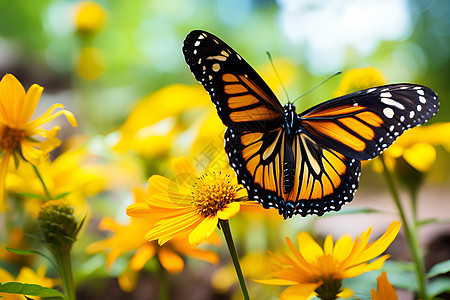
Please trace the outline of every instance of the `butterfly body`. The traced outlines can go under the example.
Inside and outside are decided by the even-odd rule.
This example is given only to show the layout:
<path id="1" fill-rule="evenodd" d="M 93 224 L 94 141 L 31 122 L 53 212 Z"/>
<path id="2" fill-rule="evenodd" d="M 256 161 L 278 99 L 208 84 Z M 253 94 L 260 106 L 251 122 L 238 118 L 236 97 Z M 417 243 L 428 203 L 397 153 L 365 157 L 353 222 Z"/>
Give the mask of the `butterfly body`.
<path id="1" fill-rule="evenodd" d="M 402 132 L 425 122 L 438 111 L 439 101 L 436 94 L 427 87 L 410 84 L 394 84 L 367 89 L 323 102 L 299 114 L 292 103 L 282 106 L 269 87 L 246 61 L 230 47 L 214 35 L 197 30 L 191 32 L 184 41 L 183 50 L 186 61 L 195 77 L 209 93 L 221 120 L 227 127 L 225 134 L 225 149 L 230 165 L 236 172 L 239 182 L 247 189 L 249 198 L 259 202 L 266 208 L 274 207 L 286 218 L 298 213 L 303 216 L 310 214 L 321 215 L 328 211 L 337 211 L 346 203 L 351 201 L 358 186 L 361 169 L 360 161 L 374 158 L 395 141 Z"/>

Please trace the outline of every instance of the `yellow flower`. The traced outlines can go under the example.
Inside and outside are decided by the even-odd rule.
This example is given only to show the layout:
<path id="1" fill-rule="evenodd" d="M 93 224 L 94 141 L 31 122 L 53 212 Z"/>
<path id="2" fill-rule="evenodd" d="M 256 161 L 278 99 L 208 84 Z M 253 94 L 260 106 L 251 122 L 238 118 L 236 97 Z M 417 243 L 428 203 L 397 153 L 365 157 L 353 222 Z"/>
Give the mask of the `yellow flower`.
<path id="1" fill-rule="evenodd" d="M 2 152 L 0 171 L 0 208 L 3 201 L 5 180 L 7 173 L 11 154 L 16 158 L 22 157 L 33 165 L 37 165 L 47 156 L 48 152 L 59 146 L 60 142 L 56 137 L 59 130 L 59 126 L 54 126 L 50 131 L 39 127 L 52 120 L 61 115 L 65 115 L 71 125 L 75 127 L 77 123 L 72 113 L 66 110 L 53 111 L 56 109 L 65 107 L 61 104 L 55 104 L 46 112 L 41 116 L 31 121 L 32 116 L 43 90 L 39 85 L 33 84 L 26 93 L 20 82 L 12 74 L 6 74 L 0 82 L 0 145 Z M 39 138 L 44 140 L 39 141 Z"/>
<path id="2" fill-rule="evenodd" d="M 118 257 L 126 252 L 135 251 L 126 270 L 119 277 L 119 283 L 122 289 L 128 292 L 133 290 L 137 281 L 137 274 L 151 258 L 157 256 L 160 263 L 166 270 L 172 273 L 178 273 L 182 271 L 184 267 L 184 261 L 177 253 L 187 256 L 207 261 L 214 264 L 218 263 L 218 256 L 213 252 L 200 249 L 191 245 L 184 239 L 174 239 L 168 243 L 162 246 L 158 246 L 156 242 L 147 242 L 144 238 L 145 233 L 155 224 L 151 220 L 140 218 L 131 218 L 130 224 L 123 225 L 110 218 L 103 218 L 99 225 L 99 229 L 112 232 L 113 236 L 105 240 L 94 243 L 88 246 L 87 251 L 90 253 L 111 249 L 107 256 L 107 266 L 111 267 Z M 144 203 L 147 197 L 143 191 L 135 188 L 134 193 L 136 203 Z"/>
<path id="3" fill-rule="evenodd" d="M 75 14 L 75 20 L 76 26 L 78 31 L 83 32 L 91 32 L 95 33 L 99 31 L 103 28 L 106 18 L 106 12 L 104 8 L 98 3 L 94 1 L 81 1 L 77 3 Z"/>
<path id="4" fill-rule="evenodd" d="M 343 279 L 355 277 L 369 271 L 380 269 L 389 255 L 385 255 L 369 263 L 368 262 L 383 253 L 397 235 L 402 224 L 394 220 L 383 235 L 376 241 L 369 244 L 370 228 L 353 241 L 349 235 L 344 235 L 333 245 L 332 235 L 328 235 L 325 240 L 323 248 L 316 243 L 308 233 L 304 232 L 299 233 L 297 240 L 299 249 L 296 249 L 290 239 L 286 238 L 291 253 L 280 257 L 273 255 L 277 261 L 272 267 L 274 271 L 270 274 L 271 279 L 257 280 L 257 282 L 274 285 L 290 285 L 280 296 L 280 299 L 306 299 L 314 295 L 332 297 L 338 295 L 341 289 Z"/>
<path id="5" fill-rule="evenodd" d="M 357 91 L 377 86 L 385 85 L 386 81 L 382 73 L 378 69 L 371 67 L 364 68 L 358 68 L 347 71 L 343 76 L 340 82 L 338 89 L 334 92 L 334 96 L 337 97 Z"/>
<path id="6" fill-rule="evenodd" d="M 56 280 L 46 277 L 45 276 L 46 270 L 45 266 L 41 265 L 35 272 L 28 267 L 22 267 L 19 272 L 19 274 L 15 277 L 5 270 L 0 267 L 0 282 L 18 282 L 32 284 L 37 284 L 44 287 L 52 287 L 56 285 Z M 23 300 L 25 296 L 20 295 L 4 293 L 0 293 L 1 299 L 10 300 Z M 42 299 L 39 297 L 33 297 L 33 299 Z"/>
<path id="7" fill-rule="evenodd" d="M 183 147 L 171 147 L 178 139 L 191 133 L 197 128 L 192 124 L 204 120 L 214 108 L 204 90 L 201 86 L 190 86 L 177 84 L 165 87 L 140 100 L 125 122 L 121 127 L 119 133 L 119 140 L 113 149 L 119 152 L 126 152 L 132 150 L 136 151 L 141 157 L 150 157 L 154 158 L 155 155 L 165 155 L 169 152 Z M 184 138 L 183 145 L 187 144 Z M 150 114 L 147 112 L 155 112 L 159 112 Z M 181 149 L 183 153 L 187 149 Z"/>
<path id="8" fill-rule="evenodd" d="M 401 137 L 383 153 L 386 164 L 389 169 L 393 170 L 397 159 L 402 157 L 408 164 L 419 172 L 424 173 L 428 171 L 436 160 L 436 146 L 442 146 L 448 151 L 450 151 L 450 122 L 444 123 L 437 123 L 425 126 L 418 127 L 403 133 Z M 374 159 L 372 165 L 375 171 L 380 172 L 382 171 L 382 165 L 379 159 Z"/>
<path id="9" fill-rule="evenodd" d="M 40 164 L 39 169 L 42 178 L 53 198 L 62 194 L 68 194 L 64 198 L 80 212 L 86 212 L 88 208 L 87 204 L 86 197 L 94 195 L 105 189 L 105 179 L 95 165 L 86 163 L 89 158 L 86 149 L 81 148 L 65 152 L 52 161 L 45 161 Z M 26 193 L 46 197 L 42 184 L 35 174 L 30 164 L 21 164 L 17 169 L 8 173 L 6 184 L 6 190 L 10 193 Z M 32 216 L 37 217 L 42 203 L 42 199 L 27 197 L 25 207 L 28 213 Z"/>
<path id="10" fill-rule="evenodd" d="M 246 191 L 242 186 L 238 185 L 236 177 L 219 172 L 208 174 L 198 177 L 197 172 L 189 161 L 183 156 L 172 161 L 176 177 L 173 181 L 163 176 L 155 175 L 149 178 L 148 198 L 146 203 L 138 203 L 131 205 L 127 209 L 127 214 L 132 217 L 139 217 L 155 220 L 155 226 L 144 237 L 149 241 L 157 240 L 161 245 L 178 236 L 189 234 L 188 241 L 192 244 L 199 244 L 208 238 L 214 231 L 217 226 L 219 219 L 226 220 L 236 215 L 240 208 L 245 202 L 237 202 L 247 197 Z M 252 203 L 247 205 L 257 205 Z"/>
<path id="11" fill-rule="evenodd" d="M 398 300 L 398 297 L 396 293 L 395 289 L 389 282 L 387 277 L 386 272 L 382 272 L 382 273 L 377 279 L 377 288 L 378 292 L 373 289 L 371 291 L 371 296 L 372 300 Z"/>
<path id="12" fill-rule="evenodd" d="M 100 77 L 103 73 L 105 69 L 105 63 L 104 58 L 102 52 L 98 48 L 92 47 L 85 47 L 81 49 L 76 67 L 77 72 L 80 77 L 86 80 L 94 80 Z"/>

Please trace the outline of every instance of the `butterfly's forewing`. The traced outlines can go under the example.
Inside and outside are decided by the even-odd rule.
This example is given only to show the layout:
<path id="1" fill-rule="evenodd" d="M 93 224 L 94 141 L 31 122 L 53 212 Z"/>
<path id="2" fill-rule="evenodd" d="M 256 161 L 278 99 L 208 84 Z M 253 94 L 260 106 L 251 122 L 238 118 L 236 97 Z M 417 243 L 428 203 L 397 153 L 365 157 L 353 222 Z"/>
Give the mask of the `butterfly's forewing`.
<path id="1" fill-rule="evenodd" d="M 283 109 L 273 92 L 254 70 L 230 47 L 214 35 L 200 30 L 195 30 L 188 34 L 183 45 L 183 51 L 186 61 L 195 77 L 204 87 L 208 91 L 222 121 L 228 127 L 239 124 L 240 127 L 266 129 L 280 122 L 283 115 Z"/>
<path id="2" fill-rule="evenodd" d="M 315 140 L 349 157 L 359 160 L 371 159 L 378 155 L 390 145 L 406 130 L 424 123 L 430 119 L 439 109 L 439 101 L 437 95 L 430 89 L 423 86 L 408 84 L 393 84 L 360 91 L 324 102 L 300 114 L 302 126 L 313 136 Z"/>

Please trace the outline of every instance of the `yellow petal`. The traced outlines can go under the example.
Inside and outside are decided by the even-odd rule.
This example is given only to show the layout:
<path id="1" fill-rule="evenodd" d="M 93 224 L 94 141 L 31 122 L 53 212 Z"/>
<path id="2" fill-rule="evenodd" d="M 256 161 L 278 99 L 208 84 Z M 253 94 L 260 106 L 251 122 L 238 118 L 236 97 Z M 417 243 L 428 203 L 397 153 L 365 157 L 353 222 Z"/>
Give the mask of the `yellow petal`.
<path id="1" fill-rule="evenodd" d="M 37 166 L 46 158 L 47 153 L 46 153 L 40 149 L 33 147 L 32 143 L 27 140 L 25 140 L 21 142 L 21 149 L 23 157 L 29 162 L 34 165 Z"/>
<path id="2" fill-rule="evenodd" d="M 398 297 L 396 293 L 395 289 L 389 282 L 387 277 L 386 272 L 382 272 L 382 273 L 377 279 L 377 287 L 378 293 L 373 289 L 371 290 L 371 294 L 372 300 L 398 300 Z"/>
<path id="3" fill-rule="evenodd" d="M 137 203 L 129 205 L 126 209 L 126 214 L 131 217 L 142 218 L 146 218 L 150 214 L 150 210 L 149 206 L 145 203 Z"/>
<path id="4" fill-rule="evenodd" d="M 377 240 L 369 245 L 363 252 L 358 260 L 354 261 L 355 264 L 361 263 L 372 259 L 383 253 L 396 237 L 399 231 L 401 226 L 401 222 L 397 221 L 393 221 L 389 226 L 385 233 Z"/>
<path id="5" fill-rule="evenodd" d="M 172 166 L 175 173 L 177 177 L 177 181 L 178 185 L 188 185 L 190 186 L 194 184 L 197 179 L 198 176 L 196 171 L 192 164 L 190 162 L 186 157 L 181 156 L 172 160 Z"/>
<path id="6" fill-rule="evenodd" d="M 352 239 L 350 235 L 345 235 L 340 238 L 339 238 L 334 247 L 333 256 L 333 258 L 337 260 L 338 261 L 343 261 L 348 258 L 350 253 L 351 253 L 353 247 L 352 243 Z"/>
<path id="7" fill-rule="evenodd" d="M 346 278 L 352 278 L 360 275 L 366 272 L 380 269 L 383 265 L 386 260 L 391 256 L 389 255 L 385 255 L 381 257 L 370 263 L 363 263 L 347 269 L 343 271 L 343 277 Z"/>
<path id="8" fill-rule="evenodd" d="M 332 236 L 330 235 L 328 235 L 325 240 L 324 243 L 324 254 L 327 255 L 332 255 L 334 247 L 333 242 Z"/>
<path id="9" fill-rule="evenodd" d="M 351 289 L 345 288 L 344 287 L 338 295 L 337 294 L 338 298 L 345 298 L 343 299 L 351 298 L 354 294 L 354 293 Z M 373 298 L 372 300 L 374 300 Z"/>
<path id="10" fill-rule="evenodd" d="M 196 227 L 190 234 L 188 239 L 190 244 L 197 245 L 201 243 L 207 239 L 214 231 L 217 226 L 218 222 L 218 218 L 217 215 L 215 216 L 209 216 L 206 218 L 198 225 Z"/>
<path id="11" fill-rule="evenodd" d="M 149 243 L 138 249 L 138 250 L 134 256 L 132 258 L 129 265 L 132 270 L 137 271 L 137 272 L 141 270 L 148 261 L 154 256 L 156 252 L 155 243 Z"/>
<path id="12" fill-rule="evenodd" d="M 232 217 L 236 215 L 239 212 L 240 208 L 240 204 L 237 202 L 231 202 L 225 206 L 225 208 L 217 212 L 217 217 L 222 220 L 227 220 Z"/>
<path id="13" fill-rule="evenodd" d="M 176 236 L 191 230 L 194 226 L 195 227 L 201 222 L 202 218 L 196 211 L 188 210 L 180 210 L 177 215 L 174 216 L 169 219 L 163 219 L 158 222 L 157 226 L 153 228 L 144 236 L 147 241 L 158 240 L 159 245 L 162 245 Z"/>
<path id="14" fill-rule="evenodd" d="M 164 268 L 165 269 L 171 273 L 174 274 L 180 273 L 182 271 L 184 267 L 184 263 L 183 259 L 168 247 L 161 247 L 159 252 L 158 253 L 158 257 L 161 264 Z"/>
<path id="15" fill-rule="evenodd" d="M 427 143 L 417 143 L 412 146 L 404 150 L 403 157 L 412 167 L 421 172 L 425 172 L 428 171 L 436 159 L 436 149 L 431 145 Z"/>
<path id="16" fill-rule="evenodd" d="M 21 127 L 22 127 L 31 120 L 31 116 L 32 117 L 44 89 L 40 86 L 36 84 L 33 84 L 28 90 L 25 96 L 25 99 L 20 119 L 17 124 Z"/>
<path id="17" fill-rule="evenodd" d="M 264 284 L 271 285 L 287 286 L 290 285 L 295 285 L 298 283 L 295 281 L 290 280 L 275 278 L 271 279 L 252 279 L 253 281 Z"/>
<path id="18" fill-rule="evenodd" d="M 138 278 L 139 274 L 135 271 L 129 268 L 119 275 L 118 280 L 119 285 L 122 291 L 128 293 L 132 292 L 135 288 Z"/>
<path id="19" fill-rule="evenodd" d="M 51 121 L 57 117 L 61 115 L 64 115 L 69 122 L 73 127 L 77 127 L 77 123 L 75 118 L 73 114 L 69 111 L 64 109 L 64 105 L 60 104 L 53 104 L 44 114 L 30 122 L 26 125 L 26 128 L 36 128 L 46 123 Z M 58 108 L 62 109 L 54 113 L 54 110 L 58 109 Z"/>
<path id="20" fill-rule="evenodd" d="M 0 166 L 0 211 L 4 211 L 5 188 L 5 182 L 8 171 L 10 154 L 9 152 L 5 151 L 2 158 Z"/>
<path id="21" fill-rule="evenodd" d="M 301 254 L 305 260 L 309 263 L 314 263 L 317 261 L 317 257 L 324 255 L 323 249 L 317 243 L 310 235 L 309 233 L 305 232 L 300 232 L 298 235 L 297 239 L 298 243 L 298 248 Z"/>
<path id="22" fill-rule="evenodd" d="M 321 283 L 315 283 L 311 284 L 307 284 L 295 285 L 291 287 L 286 288 L 280 295 L 279 298 L 281 300 L 306 300 L 308 299 L 315 294 L 314 291 L 319 287 Z"/>
<path id="23" fill-rule="evenodd" d="M 14 76 L 10 74 L 5 74 L 0 83 L 0 115 L 4 124 L 10 127 L 15 128 L 19 128 L 18 123 L 23 105 L 25 95 L 25 91 L 21 83 Z"/>

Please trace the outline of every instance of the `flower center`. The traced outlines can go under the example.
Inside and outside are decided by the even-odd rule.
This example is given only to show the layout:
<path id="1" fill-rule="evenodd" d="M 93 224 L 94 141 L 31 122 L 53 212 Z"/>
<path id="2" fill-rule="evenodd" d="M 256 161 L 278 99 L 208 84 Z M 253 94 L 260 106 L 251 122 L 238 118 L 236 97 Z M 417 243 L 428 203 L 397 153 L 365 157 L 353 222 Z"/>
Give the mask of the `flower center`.
<path id="1" fill-rule="evenodd" d="M 11 151 L 17 148 L 20 144 L 21 140 L 23 140 L 26 136 L 25 132 L 21 129 L 11 128 L 7 126 L 5 126 L 2 133 L 0 143 L 0 147 L 4 150 L 11 150 Z"/>
<path id="2" fill-rule="evenodd" d="M 193 187 L 192 195 L 193 199 L 192 203 L 197 208 L 197 212 L 205 216 L 215 215 L 218 211 L 222 210 L 225 206 L 233 201 L 236 193 L 241 187 L 238 185 L 232 183 L 229 175 L 222 176 L 220 172 L 219 173 L 213 172 L 211 176 L 207 174 L 199 178 L 197 183 Z"/>

